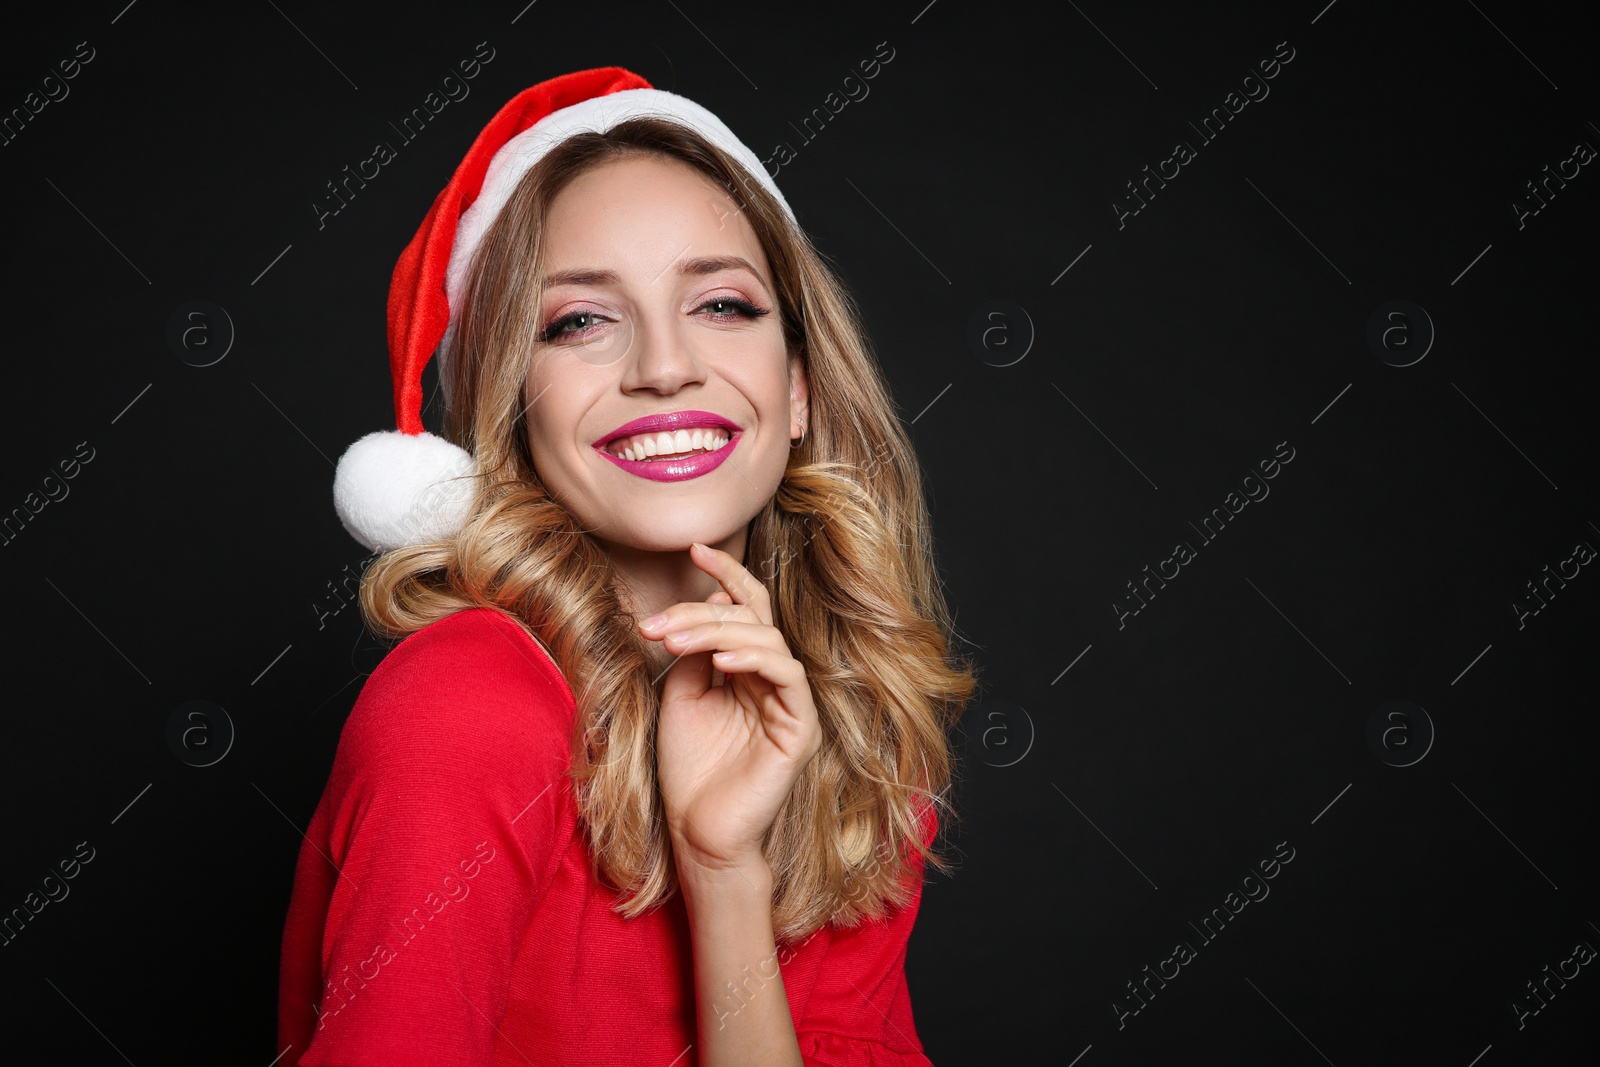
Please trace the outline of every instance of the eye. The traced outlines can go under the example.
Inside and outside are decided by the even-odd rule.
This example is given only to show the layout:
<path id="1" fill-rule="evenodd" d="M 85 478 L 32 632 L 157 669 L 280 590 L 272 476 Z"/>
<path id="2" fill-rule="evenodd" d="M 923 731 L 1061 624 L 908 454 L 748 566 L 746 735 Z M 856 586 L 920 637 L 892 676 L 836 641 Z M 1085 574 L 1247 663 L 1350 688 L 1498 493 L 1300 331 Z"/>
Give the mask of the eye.
<path id="1" fill-rule="evenodd" d="M 605 320 L 597 312 L 585 310 L 571 313 L 552 321 L 539 333 L 537 340 L 542 343 L 547 343 L 561 338 L 582 336 L 592 331 L 597 323 Z M 573 330 L 567 327 L 578 327 Z"/>
<path id="2" fill-rule="evenodd" d="M 752 319 L 769 314 L 768 309 L 758 307 L 746 301 L 729 297 L 716 297 L 702 304 L 697 310 L 713 309 L 712 318 L 724 321 L 735 318 Z"/>

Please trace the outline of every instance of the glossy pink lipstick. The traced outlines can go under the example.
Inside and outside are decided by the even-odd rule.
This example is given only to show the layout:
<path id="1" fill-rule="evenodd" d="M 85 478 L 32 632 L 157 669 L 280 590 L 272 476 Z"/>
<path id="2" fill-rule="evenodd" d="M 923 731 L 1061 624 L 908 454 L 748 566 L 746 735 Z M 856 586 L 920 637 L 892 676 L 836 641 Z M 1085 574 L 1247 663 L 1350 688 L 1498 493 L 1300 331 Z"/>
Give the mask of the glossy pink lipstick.
<path id="1" fill-rule="evenodd" d="M 723 463 L 736 446 L 742 435 L 740 427 L 723 417 L 706 411 L 686 410 L 645 416 L 618 427 L 592 445 L 600 454 L 630 474 L 658 481 L 675 481 L 691 479 L 708 473 Z M 717 450 L 690 454 L 670 459 L 631 460 L 612 454 L 608 447 L 614 440 L 637 434 L 691 430 L 697 428 L 715 428 L 727 431 L 730 439 Z"/>

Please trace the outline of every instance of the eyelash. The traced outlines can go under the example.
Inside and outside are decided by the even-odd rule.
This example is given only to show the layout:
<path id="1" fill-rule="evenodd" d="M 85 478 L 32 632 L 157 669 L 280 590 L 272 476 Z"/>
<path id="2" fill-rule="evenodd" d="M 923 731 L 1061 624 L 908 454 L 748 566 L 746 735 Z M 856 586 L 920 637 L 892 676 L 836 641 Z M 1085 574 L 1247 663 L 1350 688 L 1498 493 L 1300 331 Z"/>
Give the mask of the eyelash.
<path id="1" fill-rule="evenodd" d="M 598 313 L 590 311 L 576 311 L 554 320 L 543 328 L 536 339 L 542 343 L 548 343 L 563 337 L 580 337 L 589 331 L 586 330 L 567 332 L 562 328 L 567 324 L 585 316 L 596 317 Z M 717 297 L 709 300 L 700 305 L 697 311 L 718 304 L 728 305 L 735 309 L 734 314 L 745 319 L 755 319 L 770 313 L 769 309 L 759 307 L 745 300 L 727 297 Z"/>

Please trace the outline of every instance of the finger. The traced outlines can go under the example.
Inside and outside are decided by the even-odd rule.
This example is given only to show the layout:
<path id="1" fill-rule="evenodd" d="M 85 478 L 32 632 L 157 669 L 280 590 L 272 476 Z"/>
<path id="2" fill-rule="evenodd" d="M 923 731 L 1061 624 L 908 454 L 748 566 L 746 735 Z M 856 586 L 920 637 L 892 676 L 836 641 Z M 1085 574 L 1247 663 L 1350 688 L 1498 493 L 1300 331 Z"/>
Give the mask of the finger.
<path id="1" fill-rule="evenodd" d="M 639 623 L 640 630 L 646 637 L 657 640 L 668 634 L 686 630 L 696 625 L 727 621 L 761 624 L 751 607 L 731 603 L 725 592 L 719 590 L 713 597 L 721 597 L 719 602 L 681 602 Z"/>
<path id="2" fill-rule="evenodd" d="M 668 632 L 662 639 L 667 650 L 675 655 L 683 655 L 703 651 L 734 651 L 746 647 L 762 647 L 789 657 L 790 652 L 780 633 L 772 626 L 758 623 L 718 620 Z"/>
<path id="3" fill-rule="evenodd" d="M 729 553 L 695 542 L 690 549 L 691 560 L 704 571 L 717 579 L 735 603 L 745 604 L 752 608 L 760 621 L 769 625 L 773 622 L 769 595 L 765 586 Z"/>
<path id="4" fill-rule="evenodd" d="M 662 689 L 661 700 L 663 705 L 700 698 L 706 694 L 713 685 L 713 672 L 718 669 L 712 662 L 712 655 L 708 650 L 687 655 L 677 656 L 663 672 L 665 679 Z"/>
<path id="5" fill-rule="evenodd" d="M 773 685 L 785 716 L 791 723 L 806 722 L 816 717 L 811 701 L 810 688 L 802 665 L 789 655 L 762 646 L 746 646 L 738 649 L 721 651 L 711 657 L 711 665 L 729 675 L 754 674 Z M 770 719 L 770 702 L 762 701 L 763 719 Z"/>

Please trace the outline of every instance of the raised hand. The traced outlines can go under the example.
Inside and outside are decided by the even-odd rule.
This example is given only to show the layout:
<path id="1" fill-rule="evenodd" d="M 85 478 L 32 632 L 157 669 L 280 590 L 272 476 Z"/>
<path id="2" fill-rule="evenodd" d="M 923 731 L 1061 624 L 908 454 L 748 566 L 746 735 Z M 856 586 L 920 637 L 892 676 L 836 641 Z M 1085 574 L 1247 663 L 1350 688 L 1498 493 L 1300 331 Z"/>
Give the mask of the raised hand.
<path id="1" fill-rule="evenodd" d="M 821 730 L 807 677 L 773 622 L 769 594 L 761 582 L 727 552 L 696 543 L 690 549 L 691 560 L 723 586 L 702 603 L 681 602 L 640 624 L 642 633 L 678 657 L 668 670 L 662 695 L 657 737 L 657 773 L 679 866 L 712 873 L 761 867 L 761 842 L 805 765 L 821 747 Z M 723 684 L 714 684 L 714 669 L 724 672 Z"/>

